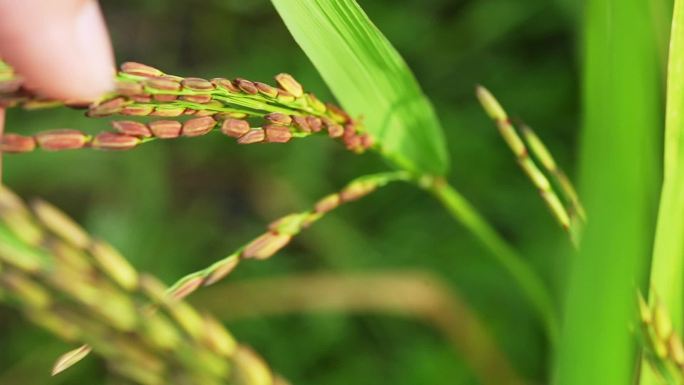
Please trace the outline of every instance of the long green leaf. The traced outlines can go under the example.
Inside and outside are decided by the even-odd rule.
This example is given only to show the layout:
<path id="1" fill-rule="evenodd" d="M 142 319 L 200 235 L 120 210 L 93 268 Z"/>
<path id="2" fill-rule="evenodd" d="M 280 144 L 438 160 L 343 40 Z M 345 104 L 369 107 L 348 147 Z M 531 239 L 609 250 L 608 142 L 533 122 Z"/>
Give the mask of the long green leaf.
<path id="1" fill-rule="evenodd" d="M 663 184 L 654 251 L 651 283 L 656 293 L 671 312 L 676 330 L 681 331 L 683 318 L 682 301 L 683 290 L 682 271 L 684 267 L 684 179 L 684 1 L 676 0 L 675 5 L 670 50 L 667 87 L 667 100 L 664 171 Z"/>
<path id="2" fill-rule="evenodd" d="M 676 0 L 674 4 L 668 65 L 666 121 L 664 151 L 664 172 L 651 272 L 651 302 L 657 297 L 671 314 L 674 330 L 681 335 L 684 324 L 684 311 L 683 307 L 684 293 L 683 271 L 684 267 L 684 96 L 684 1 Z M 656 380 L 647 367 L 641 380 L 642 385 L 657 384 Z"/>
<path id="3" fill-rule="evenodd" d="M 580 251 L 572 266 L 560 343 L 556 385 L 602 384 L 624 385 L 633 383 L 636 362 L 634 340 L 630 328 L 637 324 L 635 317 L 635 293 L 646 274 L 646 262 L 650 246 L 652 222 L 656 196 L 653 189 L 657 176 L 656 140 L 660 123 L 659 85 L 657 51 L 649 14 L 649 2 L 641 0 L 590 0 L 585 3 L 584 44 L 583 83 L 584 128 L 582 138 L 580 189 L 584 198 L 589 218 Z"/>
<path id="4" fill-rule="evenodd" d="M 441 128 L 433 109 L 403 59 L 371 21 L 355 0 L 271 0 L 297 42 L 308 56 L 345 109 L 355 115 L 363 117 L 365 125 L 381 144 L 383 154 L 401 168 L 422 173 L 444 174 L 448 167 L 448 158 Z"/>

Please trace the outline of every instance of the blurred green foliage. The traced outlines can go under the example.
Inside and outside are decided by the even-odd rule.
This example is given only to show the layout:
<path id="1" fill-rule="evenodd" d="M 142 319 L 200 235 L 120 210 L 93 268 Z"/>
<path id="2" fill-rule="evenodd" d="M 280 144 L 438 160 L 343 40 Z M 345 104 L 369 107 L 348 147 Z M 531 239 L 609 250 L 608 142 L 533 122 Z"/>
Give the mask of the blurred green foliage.
<path id="1" fill-rule="evenodd" d="M 519 250 L 556 291 L 565 273 L 565 239 L 473 96 L 476 82 L 490 87 L 512 115 L 523 117 L 539 133 L 567 171 L 573 176 L 578 122 L 578 60 L 576 56 L 575 5 L 567 1 L 524 0 L 360 0 L 360 4 L 406 59 L 437 111 L 444 127 L 453 166 L 449 178 Z M 41 153 L 5 157 L 5 182 L 25 197 L 42 196 L 78 219 L 91 232 L 115 244 L 140 270 L 151 272 L 169 283 L 186 273 L 203 267 L 260 233 L 268 220 L 307 207 L 316 199 L 340 187 L 355 176 L 388 167 L 377 155 L 354 156 L 326 138 L 307 139 L 286 145 L 240 146 L 225 137 L 211 135 L 200 138 L 151 143 L 126 153 L 89 152 Z M 484 254 L 486 250 L 452 220 L 431 197 L 409 185 L 393 185 L 357 203 L 340 209 L 297 238 L 292 246 L 270 261 L 242 263 L 231 279 L 240 280 L 306 271 L 367 272 L 406 268 L 429 270 L 443 279 L 476 310 L 522 375 L 539 383 L 549 374 L 548 347 L 541 327 L 508 276 Z M 137 60 L 180 75 L 241 77 L 268 82 L 278 72 L 289 72 L 323 100 L 330 100 L 330 94 L 267 0 L 164 1 L 160 0 L 102 0 L 119 62 Z M 256 347 L 276 370 L 296 384 L 384 384 L 477 383 L 471 371 L 443 337 L 420 321 L 383 315 L 306 314 L 241 320 L 227 324 L 240 340 Z M 14 311 L 0 306 L 0 384 L 101 383 L 105 368 L 93 357 L 58 378 L 48 378 L 50 364 L 67 346 L 29 325 Z M 19 132 L 64 127 L 84 129 L 106 128 L 106 122 L 83 118 L 76 110 L 33 112 L 10 111 L 6 130 Z"/>

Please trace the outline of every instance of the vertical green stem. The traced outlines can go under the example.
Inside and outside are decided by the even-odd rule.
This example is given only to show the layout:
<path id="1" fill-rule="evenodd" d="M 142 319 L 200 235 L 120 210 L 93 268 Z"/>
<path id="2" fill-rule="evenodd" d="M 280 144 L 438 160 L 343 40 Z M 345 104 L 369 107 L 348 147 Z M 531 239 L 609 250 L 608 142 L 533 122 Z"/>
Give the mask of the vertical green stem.
<path id="1" fill-rule="evenodd" d="M 684 0 L 675 0 L 670 42 L 667 82 L 667 98 L 664 155 L 664 174 L 653 255 L 650 283 L 653 289 L 650 296 L 652 302 L 656 295 L 671 315 L 674 330 L 681 335 L 683 323 L 683 305 L 684 233 L 684 138 L 682 134 L 684 124 Z M 642 377 L 641 384 L 651 384 L 656 383 L 647 369 Z"/>
<path id="2" fill-rule="evenodd" d="M 650 24 L 648 0 L 590 0 L 586 2 L 584 29 L 583 95 L 584 125 L 581 141 L 580 187 L 589 215 L 580 251 L 572 262 L 564 311 L 555 382 L 559 385 L 609 384 L 624 385 L 632 383 L 635 371 L 634 340 L 630 327 L 635 325 L 635 290 L 645 276 L 646 256 L 650 247 L 653 195 L 653 178 L 657 175 L 655 145 L 659 125 L 658 68 L 655 41 Z"/>
<path id="3" fill-rule="evenodd" d="M 517 253 L 514 249 L 509 246 L 467 200 L 452 187 L 441 179 L 437 179 L 427 187 L 444 206 L 453 217 L 460 222 L 487 247 L 495 259 L 512 277 L 520 287 L 532 307 L 537 311 L 545 326 L 549 339 L 553 344 L 557 340 L 558 332 L 558 326 L 551 297 L 547 288 L 541 279 Z"/>

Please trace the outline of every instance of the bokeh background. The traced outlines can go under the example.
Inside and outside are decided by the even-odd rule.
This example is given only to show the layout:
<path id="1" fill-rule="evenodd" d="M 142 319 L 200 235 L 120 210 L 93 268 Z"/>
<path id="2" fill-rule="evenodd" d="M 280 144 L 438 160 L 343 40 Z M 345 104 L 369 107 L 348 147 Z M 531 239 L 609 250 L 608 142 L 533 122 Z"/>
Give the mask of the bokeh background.
<path id="1" fill-rule="evenodd" d="M 239 340 L 255 347 L 277 371 L 296 384 L 478 384 L 475 374 L 464 358 L 468 353 L 446 338 L 444 332 L 417 317 L 379 312 L 323 311 L 277 315 L 231 316 L 230 282 L 249 282 L 311 274 L 379 274 L 391 272 L 420 272 L 444 283 L 450 295 L 465 302 L 492 334 L 508 360 L 530 383 L 541 383 L 548 374 L 549 349 L 541 327 L 514 284 L 480 244 L 446 214 L 432 198 L 410 185 L 393 185 L 357 203 L 339 209 L 297 238 L 292 246 L 269 261 L 243 263 L 227 282 L 193 301 L 198 308 L 221 315 Z M 525 118 L 537 131 L 572 176 L 578 129 L 578 38 L 575 2 L 537 0 L 362 0 L 358 1 L 405 58 L 435 106 L 446 133 L 452 164 L 449 179 L 525 257 L 556 292 L 562 283 L 567 242 L 474 97 L 474 86 L 480 82 L 492 90 L 513 115 Z M 374 154 L 355 156 L 327 138 L 313 138 L 282 145 L 238 146 L 232 139 L 212 134 L 205 137 L 147 144 L 130 152 L 110 153 L 85 151 L 5 156 L 5 182 L 26 197 L 40 196 L 60 206 L 93 233 L 119 247 L 138 269 L 155 274 L 167 282 L 210 264 L 260 233 L 269 221 L 290 212 L 308 208 L 316 199 L 339 188 L 355 176 L 387 169 L 387 164 Z M 238 77 L 269 82 L 278 72 L 289 72 L 324 101 L 333 97 L 267 0 L 102 0 L 118 61 L 137 60 L 181 76 Z M 15 310 L 0 306 L 0 385 L 35 384 L 105 383 L 106 368 L 94 356 L 56 378 L 48 377 L 52 361 L 69 346 L 25 322 Z M 63 109 L 37 112 L 9 111 L 7 132 L 27 132 L 66 127 L 96 130 L 107 128 L 105 121 L 85 119 L 79 111 Z M 268 293 L 238 298 L 243 309 L 253 301 L 268 302 Z"/>

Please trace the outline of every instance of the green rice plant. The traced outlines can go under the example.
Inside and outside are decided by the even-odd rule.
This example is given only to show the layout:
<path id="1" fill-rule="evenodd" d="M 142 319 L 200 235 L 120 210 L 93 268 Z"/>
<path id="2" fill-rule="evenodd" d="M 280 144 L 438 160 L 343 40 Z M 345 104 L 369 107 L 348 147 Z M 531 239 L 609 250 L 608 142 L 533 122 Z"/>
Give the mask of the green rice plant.
<path id="1" fill-rule="evenodd" d="M 385 159 L 389 170 L 355 179 L 340 191 L 315 202 L 309 210 L 288 215 L 271 223 L 265 232 L 204 269 L 185 276 L 168 288 L 138 271 L 108 245 L 92 239 L 85 231 L 52 206 L 40 202 L 28 209 L 6 189 L 0 196 L 0 298 L 22 310 L 27 318 L 67 340 L 84 345 L 61 356 L 53 372 L 62 372 L 93 352 L 101 355 L 114 374 L 132 383 L 282 384 L 253 352 L 237 344 L 220 323 L 200 315 L 182 299 L 227 277 L 244 259 L 267 260 L 289 244 L 292 238 L 334 209 L 396 181 L 407 182 L 428 193 L 487 249 L 488 254 L 513 280 L 544 329 L 556 367 L 551 382 L 559 384 L 625 384 L 634 380 L 636 344 L 629 327 L 637 323 L 631 294 L 642 285 L 647 263 L 649 212 L 653 176 L 657 173 L 654 128 L 658 126 L 656 43 L 643 16 L 650 8 L 640 1 L 589 0 L 584 39 L 584 126 L 580 164 L 580 195 L 541 140 L 528 126 L 511 121 L 497 100 L 482 86 L 476 95 L 555 218 L 576 246 L 562 299 L 554 299 L 542 276 L 448 180 L 449 162 L 444 137 L 436 113 L 403 59 L 354 0 L 271 0 L 290 32 L 344 108 L 320 101 L 289 74 L 278 74 L 274 85 L 243 79 L 180 77 L 140 63 L 125 62 L 116 76 L 116 90 L 91 103 L 69 100 L 46 100 L 35 94 L 10 66 L 0 61 L 0 106 L 33 109 L 66 107 L 84 109 L 87 119 L 111 118 L 113 131 L 92 133 L 68 129 L 50 130 L 31 135 L 7 132 L 0 141 L 0 152 L 11 153 L 84 149 L 129 150 L 150 141 L 222 133 L 242 144 L 283 143 L 321 133 L 340 141 L 350 152 L 345 157 L 373 152 Z M 680 340 L 682 319 L 681 288 L 684 219 L 680 108 L 682 100 L 681 1 L 676 1 L 670 57 L 664 181 L 650 282 L 662 301 L 641 302 L 644 355 L 661 379 L 671 380 L 684 361 Z M 643 383 L 651 381 L 646 368 Z"/>
<path id="2" fill-rule="evenodd" d="M 349 150 L 359 154 L 369 150 L 377 151 L 399 166 L 420 187 L 436 195 L 449 211 L 489 248 L 495 258 L 520 285 L 531 305 L 537 310 L 551 340 L 555 339 L 557 328 L 549 295 L 541 280 L 497 234 L 469 203 L 447 184 L 442 177 L 415 171 L 415 165 L 405 165 L 406 160 L 395 159 L 384 145 L 393 141 L 396 133 L 405 131 L 400 127 L 383 133 L 386 139 L 380 140 L 358 119 L 354 119 L 345 111 L 331 104 L 324 104 L 312 95 L 304 93 L 303 87 L 290 76 L 283 74 L 276 76 L 281 89 L 239 78 L 233 81 L 222 79 L 179 78 L 142 63 L 124 63 L 118 77 L 118 90 L 87 106 L 86 116 L 93 118 L 107 117 L 113 115 L 138 116 L 162 116 L 168 119 L 153 121 L 145 124 L 135 121 L 114 121 L 113 125 L 117 132 L 106 132 L 93 136 L 71 129 L 49 130 L 30 137 L 17 134 L 4 134 L 0 149 L 10 153 L 30 152 L 37 148 L 53 151 L 78 149 L 86 147 L 108 150 L 126 150 L 151 140 L 203 135 L 219 128 L 226 135 L 238 138 L 238 143 L 247 144 L 263 142 L 282 143 L 296 137 L 305 137 L 325 129 L 331 138 L 340 138 Z M 3 96 L 7 107 L 23 107 L 28 109 L 52 107 L 62 104 L 81 107 L 83 103 L 62 102 L 41 100 L 18 85 L 7 88 L 11 91 Z M 246 118 L 265 119 L 268 123 L 263 127 L 250 128 Z M 199 116 L 180 122 L 185 115 Z M 8 83 L 17 84 L 16 79 L 8 76 Z"/>
<path id="3" fill-rule="evenodd" d="M 434 195 L 444 206 L 446 211 L 482 242 L 496 262 L 516 281 L 526 299 L 544 325 L 549 339 L 554 342 L 558 333 L 557 316 L 547 287 L 539 276 L 458 191 L 449 184 L 444 177 L 448 169 L 448 159 L 441 125 L 430 102 L 401 56 L 354 0 L 271 0 L 295 40 L 307 55 L 341 104 L 349 113 L 363 115 L 366 125 L 379 144 L 378 150 L 395 166 L 418 174 L 419 185 Z"/>
<path id="4" fill-rule="evenodd" d="M 135 318 L 160 317 L 163 309 L 172 317 L 176 314 L 169 306 L 201 287 L 213 283 L 229 274 L 241 258 L 266 259 L 286 245 L 294 235 L 342 203 L 354 200 L 394 180 L 408 181 L 432 194 L 470 231 L 488 248 L 491 254 L 516 281 L 543 323 L 551 341 L 556 339 L 558 328 L 551 298 L 541 279 L 473 207 L 445 179 L 448 163 L 445 145 L 436 115 L 404 61 L 353 0 L 331 1 L 273 1 L 276 8 L 293 34 L 347 110 L 321 102 L 287 74 L 276 75 L 277 87 L 240 78 L 232 80 L 222 79 L 181 78 L 138 63 L 125 63 L 117 76 L 117 89 L 94 103 L 46 100 L 34 95 L 10 66 L 0 63 L 0 106 L 30 109 L 59 107 L 86 108 L 86 117 L 97 118 L 122 115 L 131 120 L 113 121 L 115 131 L 93 135 L 69 129 L 53 130 L 30 136 L 13 133 L 4 135 L 0 148 L 3 152 L 21 153 L 40 148 L 50 151 L 89 148 L 123 151 L 153 140 L 200 136 L 216 130 L 236 138 L 241 145 L 262 142 L 280 143 L 321 132 L 340 139 L 348 149 L 356 153 L 372 150 L 384 156 L 396 171 L 359 178 L 340 192 L 323 198 L 312 210 L 288 216 L 270 225 L 266 233 L 206 269 L 187 276 L 165 291 L 158 284 L 149 301 L 158 304 Z M 49 230 L 82 249 L 90 244 L 89 236 L 49 206 L 42 205 L 36 215 L 48 218 Z M 123 259 L 96 254 L 92 256 L 119 286 L 133 293 L 145 289 L 132 268 L 122 263 Z M 91 351 L 109 353 L 108 346 L 88 333 L 74 337 L 88 344 L 65 354 L 57 362 L 55 372 L 62 371 L 85 357 Z M 138 383 L 156 383 L 158 367 L 144 371 L 132 361 L 115 363 L 116 372 Z M 22 282 L 8 287 L 9 292 L 20 297 L 19 305 L 44 302 L 45 295 Z M 218 383 L 226 379 L 225 362 L 217 360 L 217 368 L 198 368 L 194 375 L 216 375 L 210 380 L 201 380 L 194 383 Z M 40 264 L 13 250 L 7 258 L 19 266 Z M 27 243 L 34 234 L 26 227 L 13 234 Z M 266 376 L 258 374 L 240 375 L 248 383 L 271 383 L 252 379 Z M 96 293 L 79 305 L 96 307 Z M 204 356 L 187 349 L 178 349 L 180 354 L 188 354 L 198 359 Z M 239 349 L 228 354 L 241 367 Z M 177 319 L 181 327 L 200 327 L 198 322 L 188 326 L 183 317 Z M 118 312 L 106 321 L 113 322 L 130 312 Z M 25 218 L 12 225 L 23 226 L 29 221 Z M 111 348 L 112 354 L 127 354 Z M 200 335 L 186 331 L 196 340 Z M 160 359 L 159 368 L 167 362 Z M 157 117 L 163 120 L 144 121 Z"/>

